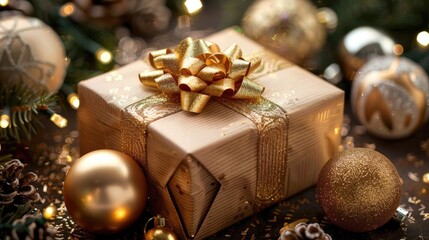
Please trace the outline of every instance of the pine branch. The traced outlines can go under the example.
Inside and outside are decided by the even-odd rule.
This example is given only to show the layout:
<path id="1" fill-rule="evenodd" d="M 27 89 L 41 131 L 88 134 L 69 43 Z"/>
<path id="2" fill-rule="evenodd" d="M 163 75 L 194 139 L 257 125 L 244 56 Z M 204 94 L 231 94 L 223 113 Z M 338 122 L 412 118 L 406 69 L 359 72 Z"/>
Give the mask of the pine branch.
<path id="1" fill-rule="evenodd" d="M 91 77 L 111 70 L 114 66 L 114 62 L 107 64 L 103 64 L 97 61 L 96 56 L 96 50 L 103 48 L 113 51 L 117 45 L 117 40 L 114 32 L 110 29 L 104 29 L 95 27 L 85 24 L 79 24 L 75 22 L 67 17 L 63 17 L 59 13 L 61 6 L 68 1 L 46 0 L 29 0 L 34 9 L 34 17 L 41 19 L 52 28 L 60 35 L 66 50 L 67 56 L 71 60 L 67 69 L 67 74 L 64 82 L 73 87 L 80 81 Z"/>
<path id="2" fill-rule="evenodd" d="M 0 144 L 9 141 L 15 141 L 20 142 L 20 140 L 24 138 L 29 139 L 36 134 L 38 129 L 43 126 L 37 116 L 40 113 L 49 109 L 57 107 L 56 96 L 45 92 L 40 93 L 34 92 L 32 88 L 23 84 L 17 84 L 14 86 L 10 86 L 5 83 L 0 83 L 0 106 L 1 114 L 8 114 L 10 124 L 5 128 L 0 128 Z"/>

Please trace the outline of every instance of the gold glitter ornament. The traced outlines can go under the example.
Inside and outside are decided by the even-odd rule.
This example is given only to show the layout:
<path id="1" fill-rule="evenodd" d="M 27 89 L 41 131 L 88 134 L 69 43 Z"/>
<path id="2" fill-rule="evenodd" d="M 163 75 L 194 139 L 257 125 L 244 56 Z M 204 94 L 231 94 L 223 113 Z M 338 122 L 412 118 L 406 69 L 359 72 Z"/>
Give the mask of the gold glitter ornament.
<path id="1" fill-rule="evenodd" d="M 361 67 L 371 59 L 378 56 L 393 55 L 393 52 L 395 44 L 394 40 L 384 33 L 374 28 L 365 26 L 363 27 L 359 27 L 347 33 L 340 43 L 338 49 L 338 53 L 343 74 L 348 80 L 352 81 L 360 67 Z"/>
<path id="2" fill-rule="evenodd" d="M 0 20 L 0 83 L 12 84 L 25 84 L 31 87 L 36 91 L 48 90 L 50 92 L 55 92 L 62 86 L 66 71 L 65 49 L 58 35 L 47 25 L 40 20 L 36 18 L 21 16 L 14 16 L 4 18 Z"/>
<path id="3" fill-rule="evenodd" d="M 144 229 L 145 236 L 145 240 L 178 240 L 178 238 L 171 228 L 169 228 L 165 226 L 166 222 L 166 219 L 159 215 L 158 216 L 150 218 L 146 223 Z M 152 228 L 148 231 L 146 231 L 147 226 L 152 219 L 154 222 L 154 227 Z"/>
<path id="4" fill-rule="evenodd" d="M 245 14 L 242 20 L 242 24 L 245 35 L 255 40 L 262 45 L 270 49 L 283 56 L 289 60 L 297 64 L 301 64 L 309 57 L 317 53 L 325 42 L 326 36 L 326 31 L 324 25 L 319 22 L 317 9 L 308 1 L 306 0 L 260 0 L 251 5 Z"/>
<path id="5" fill-rule="evenodd" d="M 403 57 L 384 56 L 372 59 L 359 70 L 359 74 L 354 79 L 352 87 L 351 102 L 354 114 L 365 127 L 373 134 L 383 138 L 396 139 L 406 137 L 412 134 L 428 120 L 429 116 L 429 79 L 424 70 L 417 64 Z"/>
<path id="6" fill-rule="evenodd" d="M 145 206 L 147 197 L 147 189 L 145 177 L 139 165 L 130 157 L 118 151 L 104 149 L 94 151 L 86 154 L 76 161 L 69 171 L 65 179 L 64 186 L 64 201 L 69 214 L 75 222 L 83 228 L 91 232 L 105 234 L 118 232 L 124 229 L 133 223 L 140 215 Z"/>
<path id="7" fill-rule="evenodd" d="M 364 148 L 354 148 L 339 153 L 326 163 L 319 176 L 316 192 L 316 197 L 326 216 L 336 225 L 347 230 L 355 232 L 363 232 L 372 230 L 381 226 L 394 216 L 396 210 L 400 202 L 401 192 L 401 184 L 399 175 L 393 164 L 382 154 L 370 149 Z"/>

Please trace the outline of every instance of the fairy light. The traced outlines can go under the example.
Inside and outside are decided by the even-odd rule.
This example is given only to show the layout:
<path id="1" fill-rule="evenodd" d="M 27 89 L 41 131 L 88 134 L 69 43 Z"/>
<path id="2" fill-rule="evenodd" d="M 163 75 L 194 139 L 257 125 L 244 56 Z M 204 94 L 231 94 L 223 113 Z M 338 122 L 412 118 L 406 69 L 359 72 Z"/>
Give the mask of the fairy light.
<path id="1" fill-rule="evenodd" d="M 4 7 L 8 5 L 9 4 L 9 0 L 0 0 L 0 6 Z"/>
<path id="2" fill-rule="evenodd" d="M 50 120 L 57 126 L 60 128 L 63 128 L 67 126 L 67 119 L 59 114 L 55 113 L 54 111 L 49 108 L 45 109 L 47 114 L 50 116 Z"/>
<path id="3" fill-rule="evenodd" d="M 97 50 L 96 54 L 95 54 L 98 61 L 104 64 L 109 64 L 113 59 L 112 53 L 108 50 L 103 48 L 101 48 Z"/>
<path id="4" fill-rule="evenodd" d="M 429 184 L 429 172 L 427 173 L 425 173 L 422 178 L 423 182 Z"/>
<path id="5" fill-rule="evenodd" d="M 9 126 L 10 122 L 10 111 L 9 107 L 5 106 L 0 117 L 0 127 L 3 128 L 7 128 Z"/>
<path id="6" fill-rule="evenodd" d="M 72 93 L 67 96 L 67 99 L 70 105 L 73 109 L 78 109 L 80 105 L 80 100 L 77 94 L 76 93 Z"/>
<path id="7" fill-rule="evenodd" d="M 423 31 L 419 33 L 416 38 L 417 42 L 420 46 L 425 47 L 429 46 L 429 32 L 425 31 Z"/>
<path id="8" fill-rule="evenodd" d="M 57 208 L 53 205 L 52 204 L 48 206 L 44 209 L 43 213 L 43 217 L 48 220 L 54 220 L 56 216 L 57 212 Z"/>
<path id="9" fill-rule="evenodd" d="M 393 47 L 392 51 L 394 55 L 399 56 L 401 56 L 403 54 L 404 50 L 402 45 L 400 44 L 395 44 Z"/>
<path id="10" fill-rule="evenodd" d="M 61 91 L 65 94 L 63 95 L 67 96 L 67 100 L 70 106 L 74 109 L 78 109 L 80 105 L 80 101 L 79 97 L 74 91 L 68 84 L 63 84 L 61 88 Z"/>
<path id="11" fill-rule="evenodd" d="M 191 14 L 198 13 L 196 12 L 200 11 L 203 6 L 201 0 L 186 0 L 184 3 L 185 6 L 188 13 Z"/>
<path id="12" fill-rule="evenodd" d="M 0 127 L 2 128 L 6 128 L 8 127 L 10 123 L 10 119 L 9 115 L 5 114 L 2 114 L 0 117 Z"/>
<path id="13" fill-rule="evenodd" d="M 60 128 L 63 128 L 67 126 L 67 119 L 60 115 L 56 113 L 55 113 L 51 115 L 50 120 L 56 125 Z"/>
<path id="14" fill-rule="evenodd" d="M 59 11 L 60 15 L 64 17 L 67 17 L 73 14 L 75 10 L 75 6 L 74 3 L 68 2 L 61 6 L 60 10 Z"/>

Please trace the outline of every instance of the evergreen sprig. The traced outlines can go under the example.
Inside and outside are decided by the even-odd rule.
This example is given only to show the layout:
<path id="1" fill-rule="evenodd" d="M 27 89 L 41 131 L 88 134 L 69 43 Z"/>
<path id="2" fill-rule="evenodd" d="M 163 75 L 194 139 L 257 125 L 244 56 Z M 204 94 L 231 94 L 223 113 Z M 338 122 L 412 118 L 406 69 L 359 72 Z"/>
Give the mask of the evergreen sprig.
<path id="1" fill-rule="evenodd" d="M 0 106 L 1 114 L 4 114 L 7 107 L 10 111 L 9 114 L 10 122 L 8 127 L 4 128 L 0 128 L 0 144 L 11 140 L 19 142 L 24 138 L 29 139 L 34 135 L 41 126 L 43 126 L 37 116 L 41 112 L 57 107 L 57 96 L 53 94 L 35 92 L 32 88 L 23 84 L 15 84 L 14 86 L 4 83 L 0 83 Z"/>

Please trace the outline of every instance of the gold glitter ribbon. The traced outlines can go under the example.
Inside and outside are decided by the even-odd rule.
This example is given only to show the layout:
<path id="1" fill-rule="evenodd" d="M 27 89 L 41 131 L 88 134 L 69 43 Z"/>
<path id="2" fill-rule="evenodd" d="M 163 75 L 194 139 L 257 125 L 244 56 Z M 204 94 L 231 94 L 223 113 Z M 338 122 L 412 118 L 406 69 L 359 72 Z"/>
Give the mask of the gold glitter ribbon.
<path id="1" fill-rule="evenodd" d="M 260 97 L 264 91 L 264 87 L 251 81 L 247 76 L 260 66 L 260 59 L 256 57 L 247 60 L 242 57 L 242 52 L 236 43 L 232 45 L 221 53 L 217 45 L 200 39 L 194 40 L 190 38 L 186 38 L 178 44 L 174 50 L 168 49 L 163 49 L 151 52 L 149 56 L 150 65 L 158 70 L 143 72 L 139 74 L 139 78 L 143 85 L 157 88 L 163 93 L 168 96 L 175 96 L 180 95 L 181 109 L 199 114 L 204 108 L 212 96 L 225 98 L 242 99 L 256 99 Z"/>
<path id="2" fill-rule="evenodd" d="M 254 208 L 257 211 L 278 201 L 285 198 L 286 189 L 287 153 L 289 125 L 289 119 L 286 111 L 276 104 L 260 96 L 264 88 L 256 94 L 246 94 L 254 100 L 245 100 L 226 98 L 217 98 L 218 102 L 241 114 L 255 123 L 258 131 L 257 181 Z M 176 48 L 176 53 L 172 55 L 171 51 L 167 49 L 152 52 L 149 60 L 155 66 L 170 66 L 171 70 L 157 70 L 138 75 L 143 84 L 160 88 L 163 93 L 143 99 L 125 108 L 123 112 L 121 124 L 122 130 L 122 148 L 124 152 L 134 158 L 143 160 L 143 164 L 147 170 L 146 140 L 148 125 L 152 122 L 180 111 L 181 107 L 177 105 L 176 99 L 170 98 L 182 90 L 176 85 L 172 85 L 176 81 L 173 76 L 183 69 L 174 68 L 179 65 L 187 66 L 186 60 L 177 61 L 177 54 L 186 53 L 182 48 L 188 48 L 191 40 L 187 39 Z M 245 74 L 238 74 L 241 79 L 251 82 L 250 78 L 257 78 L 293 65 L 277 55 L 267 52 L 251 55 L 248 59 L 251 63 L 255 63 L 253 68 L 247 62 L 247 70 L 237 71 Z M 217 58 L 227 61 L 241 59 L 241 50 L 234 45 L 221 54 L 228 53 L 229 58 Z M 193 64 L 200 58 L 188 60 L 193 63 L 182 72 L 188 71 L 197 75 L 186 75 L 190 78 L 201 76 L 201 70 L 209 65 L 197 68 Z M 219 48 L 215 45 L 204 43 L 198 40 L 197 46 L 203 46 L 204 52 L 197 55 L 213 56 L 213 53 L 204 53 L 209 48 Z M 255 92 L 255 89 L 247 89 L 247 83 L 241 83 L 242 90 L 235 91 L 234 97 L 240 91 L 250 93 Z M 189 89 L 196 89 L 203 88 L 189 80 Z M 235 71 L 225 71 L 229 73 L 224 75 L 218 72 L 225 80 L 225 76 L 235 76 Z M 192 110 L 204 108 L 199 106 L 189 108 Z M 200 105 L 199 100 L 189 106 Z M 249 79 L 247 78 L 248 72 L 253 72 Z M 189 110 L 188 108 L 183 109 L 183 96 L 182 101 L 182 110 Z M 231 68 L 240 69 L 233 64 Z M 263 64 L 260 63 L 263 58 Z"/>

